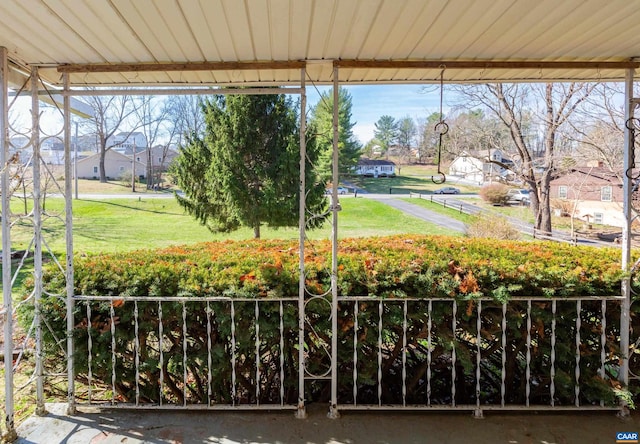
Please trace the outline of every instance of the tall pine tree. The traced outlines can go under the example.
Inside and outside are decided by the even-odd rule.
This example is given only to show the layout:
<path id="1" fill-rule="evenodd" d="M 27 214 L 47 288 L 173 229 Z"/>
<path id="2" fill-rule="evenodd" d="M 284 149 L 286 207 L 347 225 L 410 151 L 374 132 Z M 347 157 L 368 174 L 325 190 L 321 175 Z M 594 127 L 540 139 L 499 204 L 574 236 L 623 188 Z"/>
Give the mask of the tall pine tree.
<path id="1" fill-rule="evenodd" d="M 310 132 L 319 147 L 320 158 L 318 162 L 318 168 L 321 178 L 326 181 L 331 180 L 332 174 L 333 130 L 333 92 L 330 90 L 322 94 L 317 104 L 312 110 L 312 116 L 310 120 Z M 355 125 L 351 120 L 352 116 L 351 110 L 352 104 L 351 94 L 344 88 L 340 87 L 338 91 L 338 121 L 339 125 L 338 156 L 338 169 L 340 175 L 351 174 L 361 154 L 361 145 L 355 137 L 352 130 Z"/>
<path id="2" fill-rule="evenodd" d="M 240 95 L 216 96 L 203 104 L 202 109 L 205 115 L 206 129 L 204 137 L 192 135 L 176 160 L 173 170 L 179 186 L 184 191 L 184 197 L 178 196 L 179 203 L 192 215 L 213 232 L 229 232 L 244 226 L 253 229 L 255 238 L 259 238 L 261 225 L 272 227 L 298 226 L 299 215 L 299 131 L 297 114 L 291 100 L 281 95 Z M 317 180 L 310 164 L 317 160 L 317 150 L 313 142 L 307 145 L 306 179 L 307 183 L 307 207 L 314 212 L 321 212 L 326 203 L 323 184 Z M 315 225 L 321 224 L 322 220 L 315 219 Z"/>

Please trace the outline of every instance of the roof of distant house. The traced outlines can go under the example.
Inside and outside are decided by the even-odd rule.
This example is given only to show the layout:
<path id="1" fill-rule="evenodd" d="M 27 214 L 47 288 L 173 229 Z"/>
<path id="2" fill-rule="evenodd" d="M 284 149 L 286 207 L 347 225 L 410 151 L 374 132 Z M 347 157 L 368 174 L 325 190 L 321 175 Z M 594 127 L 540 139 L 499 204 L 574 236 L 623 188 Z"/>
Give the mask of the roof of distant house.
<path id="1" fill-rule="evenodd" d="M 560 174 L 555 181 L 556 183 L 561 182 L 563 178 L 573 173 L 577 173 L 581 174 L 597 179 L 614 183 L 620 185 L 622 184 L 622 180 L 616 173 L 605 167 L 594 167 L 583 166 L 579 167 L 571 167 L 566 170 L 566 172 Z"/>
<path id="2" fill-rule="evenodd" d="M 361 158 L 358 161 L 358 165 L 377 166 L 384 166 L 391 165 L 395 166 L 396 165 L 393 161 L 377 159 Z"/>

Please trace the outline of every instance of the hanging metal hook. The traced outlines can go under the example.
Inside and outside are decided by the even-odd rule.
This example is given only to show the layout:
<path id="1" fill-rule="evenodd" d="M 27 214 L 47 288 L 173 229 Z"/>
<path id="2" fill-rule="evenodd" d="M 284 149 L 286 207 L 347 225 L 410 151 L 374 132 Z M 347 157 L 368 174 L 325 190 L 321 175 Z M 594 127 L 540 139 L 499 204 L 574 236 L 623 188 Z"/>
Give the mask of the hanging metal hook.
<path id="1" fill-rule="evenodd" d="M 439 139 L 438 141 L 437 164 L 437 171 L 438 177 L 431 175 L 431 179 L 434 184 L 441 184 L 446 182 L 446 175 L 441 170 L 442 144 L 443 136 L 448 133 L 449 128 L 448 124 L 444 121 L 443 108 L 443 94 L 444 82 L 443 78 L 446 67 L 445 65 L 440 65 L 441 70 L 440 75 L 440 121 L 435 125 L 434 130 L 438 135 Z"/>

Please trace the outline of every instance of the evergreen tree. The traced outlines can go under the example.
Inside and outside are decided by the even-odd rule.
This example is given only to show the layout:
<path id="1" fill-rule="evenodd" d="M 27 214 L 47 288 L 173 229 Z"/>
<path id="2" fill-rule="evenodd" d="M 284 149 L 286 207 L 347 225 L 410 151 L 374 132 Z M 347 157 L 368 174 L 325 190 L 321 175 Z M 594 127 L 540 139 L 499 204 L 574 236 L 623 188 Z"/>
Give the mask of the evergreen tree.
<path id="1" fill-rule="evenodd" d="M 388 156 L 390 147 L 397 142 L 399 131 L 398 124 L 392 116 L 386 115 L 382 115 L 375 124 L 375 129 L 374 134 L 375 138 L 381 142 L 381 148 L 383 149 L 383 153 Z"/>
<path id="2" fill-rule="evenodd" d="M 331 90 L 322 94 L 318 103 L 312 110 L 312 114 L 309 125 L 310 129 L 309 133 L 315 141 L 319 151 L 318 172 L 322 179 L 326 181 L 331 180 L 332 174 L 333 130 L 333 92 Z M 361 153 L 361 146 L 353 134 L 352 128 L 356 125 L 351 121 L 352 115 L 351 111 L 352 99 L 348 91 L 341 87 L 338 91 L 338 118 L 339 126 L 338 149 L 338 169 L 340 175 L 351 174 L 357 163 Z"/>
<path id="3" fill-rule="evenodd" d="M 191 135 L 176 160 L 173 170 L 179 186 L 184 192 L 184 197 L 177 196 L 179 203 L 192 215 L 213 232 L 229 232 L 245 226 L 253 229 L 255 238 L 260 238 L 260 227 L 265 224 L 271 227 L 297 226 L 299 217 L 299 137 L 298 118 L 291 100 L 282 95 L 240 95 L 216 96 L 203 103 L 202 110 L 205 116 L 206 128 L 204 136 Z M 326 202 L 324 195 L 324 185 L 318 182 L 310 163 L 317 161 L 317 150 L 313 142 L 307 145 L 306 179 L 307 183 L 307 208 L 316 213 L 321 212 Z M 322 220 L 315 219 L 315 225 L 321 224 Z"/>

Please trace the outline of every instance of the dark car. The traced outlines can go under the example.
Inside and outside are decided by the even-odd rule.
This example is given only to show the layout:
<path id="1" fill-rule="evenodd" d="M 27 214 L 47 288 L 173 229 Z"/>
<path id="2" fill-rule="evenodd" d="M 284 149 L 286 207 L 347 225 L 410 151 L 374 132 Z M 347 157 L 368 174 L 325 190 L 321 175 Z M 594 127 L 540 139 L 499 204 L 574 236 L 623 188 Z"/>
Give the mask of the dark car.
<path id="1" fill-rule="evenodd" d="M 459 194 L 460 192 L 461 191 L 457 188 L 453 187 L 444 187 L 439 189 L 438 189 L 433 192 L 435 194 Z"/>

